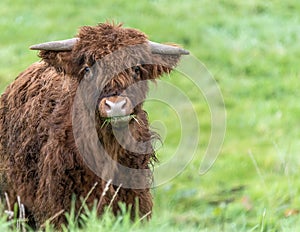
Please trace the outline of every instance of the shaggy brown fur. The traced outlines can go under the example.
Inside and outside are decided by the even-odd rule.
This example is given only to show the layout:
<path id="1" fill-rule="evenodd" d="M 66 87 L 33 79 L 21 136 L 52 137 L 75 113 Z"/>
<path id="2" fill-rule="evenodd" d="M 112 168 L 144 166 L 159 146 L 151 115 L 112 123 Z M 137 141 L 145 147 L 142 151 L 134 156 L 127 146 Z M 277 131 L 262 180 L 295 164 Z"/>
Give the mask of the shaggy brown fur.
<path id="1" fill-rule="evenodd" d="M 12 202 L 19 195 L 26 208 L 26 215 L 29 219 L 30 224 L 38 228 L 48 219 L 63 209 L 67 212 L 70 210 L 72 193 L 78 198 L 85 197 L 97 181 L 98 184 L 87 199 L 87 204 L 92 206 L 95 200 L 100 199 L 107 182 L 95 174 L 85 163 L 76 146 L 74 139 L 72 120 L 72 107 L 77 88 L 86 75 L 86 67 L 90 67 L 98 60 L 129 45 L 146 44 L 147 36 L 137 30 L 124 28 L 120 25 L 114 25 L 106 23 L 94 27 L 86 26 L 81 28 L 78 35 L 80 40 L 70 52 L 40 51 L 41 62 L 32 64 L 28 69 L 21 73 L 2 95 L 0 101 L 0 140 L 1 176 L 6 180 L 2 187 L 2 192 L 7 191 Z M 151 54 L 149 47 L 145 48 L 135 54 L 119 53 L 118 58 L 111 61 L 111 66 L 105 66 L 105 72 L 110 72 L 117 64 L 128 60 L 129 68 L 116 75 L 104 87 L 98 98 L 113 95 L 118 95 L 135 82 L 142 80 L 154 79 L 169 71 L 178 62 L 179 56 L 155 55 Z M 103 126 L 104 120 L 96 110 L 96 128 L 99 140 L 109 155 L 120 164 L 132 168 L 150 170 L 152 161 L 156 160 L 155 154 L 150 142 L 154 135 L 150 130 L 147 118 L 147 114 L 142 108 L 142 103 L 138 103 L 133 110 L 136 117 L 129 122 L 129 128 L 135 140 L 148 142 L 147 154 L 138 154 L 127 150 L 119 144 L 114 136 L 110 123 Z M 118 202 L 125 202 L 127 206 L 132 205 L 133 211 L 138 204 L 140 217 L 152 211 L 152 199 L 149 188 L 137 189 L 121 188 L 112 204 L 113 213 L 117 214 L 119 209 Z M 128 97 L 133 101 L 141 102 L 145 99 L 148 88 L 144 81 L 139 87 L 128 93 Z M 100 215 L 105 206 L 109 205 L 118 186 L 110 185 L 98 208 Z M 57 226 L 66 222 L 63 213 L 52 221 Z M 145 64 L 139 65 L 143 59 L 153 60 L 153 64 Z M 81 202 L 77 199 L 76 210 L 81 206 Z M 138 73 L 133 66 L 132 62 L 139 66 Z"/>

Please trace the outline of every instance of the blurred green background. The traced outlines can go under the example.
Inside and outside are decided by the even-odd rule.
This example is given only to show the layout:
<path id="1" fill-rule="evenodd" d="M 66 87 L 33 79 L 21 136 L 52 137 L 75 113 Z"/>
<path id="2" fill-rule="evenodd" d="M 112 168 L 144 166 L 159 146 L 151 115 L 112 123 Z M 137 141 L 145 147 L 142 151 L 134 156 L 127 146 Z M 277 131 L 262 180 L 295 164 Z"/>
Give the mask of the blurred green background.
<path id="1" fill-rule="evenodd" d="M 124 26 L 136 28 L 146 33 L 151 40 L 159 42 L 177 42 L 187 49 L 203 63 L 215 78 L 223 94 L 227 113 L 227 131 L 222 151 L 212 169 L 203 176 L 198 173 L 203 151 L 210 135 L 210 117 L 207 106 L 197 92 L 189 91 L 188 96 L 192 99 L 201 123 L 201 137 L 200 146 L 194 159 L 181 174 L 169 182 L 153 190 L 154 204 L 153 218 L 151 222 L 134 227 L 130 224 L 112 223 L 104 227 L 101 221 L 90 221 L 90 230 L 102 228 L 109 230 L 154 231 L 300 231 L 300 176 L 299 172 L 300 156 L 300 119 L 300 78 L 299 74 L 300 52 L 300 0 L 272 1 L 251 0 L 247 1 L 233 0 L 204 0 L 168 1 L 164 0 L 130 1 L 88 0 L 90 1 L 68 0 L 39 1 L 35 0 L 0 0 L 0 93 L 23 70 L 32 63 L 38 61 L 37 53 L 28 49 L 30 45 L 46 41 L 70 38 L 76 34 L 80 26 L 96 24 L 107 20 L 124 23 Z M 167 131 L 164 148 L 157 153 L 161 160 L 166 160 L 167 154 L 172 154 L 180 133 L 180 127 L 174 126 L 173 118 L 166 116 L 148 103 L 147 107 L 151 120 L 162 119 Z M 167 80 L 180 88 L 189 90 L 190 82 L 175 73 Z"/>

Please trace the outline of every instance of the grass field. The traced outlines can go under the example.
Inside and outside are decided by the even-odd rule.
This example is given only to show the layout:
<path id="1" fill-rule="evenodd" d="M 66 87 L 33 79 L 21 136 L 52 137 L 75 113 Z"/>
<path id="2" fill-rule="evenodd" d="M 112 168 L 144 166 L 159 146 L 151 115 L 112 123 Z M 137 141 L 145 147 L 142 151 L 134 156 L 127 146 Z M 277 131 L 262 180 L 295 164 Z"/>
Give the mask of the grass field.
<path id="1" fill-rule="evenodd" d="M 210 133 L 210 117 L 207 105 L 197 91 L 189 91 L 191 83 L 176 73 L 166 80 L 187 92 L 199 116 L 201 134 L 200 145 L 193 160 L 189 164 L 184 171 L 167 183 L 153 189 L 154 205 L 153 219 L 148 223 L 130 223 L 126 214 L 122 219 L 115 219 L 108 214 L 101 221 L 95 218 L 94 212 L 86 219 L 87 227 L 81 231 L 268 231 L 300 231 L 300 153 L 300 103 L 300 76 L 299 72 L 300 54 L 300 2 L 296 0 L 275 1 L 203 0 L 172 1 L 160 0 L 138 1 L 54 0 L 50 2 L 33 0 L 0 0 L 0 93 L 23 70 L 32 63 L 38 60 L 34 51 L 29 51 L 28 47 L 33 44 L 46 41 L 70 38 L 76 34 L 78 27 L 85 25 L 92 25 L 109 20 L 124 22 L 124 26 L 137 28 L 149 35 L 150 40 L 161 42 L 170 41 L 180 43 L 202 62 L 215 78 L 223 94 L 227 115 L 226 134 L 222 150 L 213 167 L 204 175 L 199 175 L 199 168 Z M 158 152 L 159 160 L 167 160 L 173 153 L 181 128 L 174 126 L 174 121 L 162 111 L 158 110 L 151 104 L 147 104 L 148 112 L 152 120 L 161 119 L 166 129 L 165 146 Z M 10 230 L 1 209 L 0 231 Z M 80 231 L 70 217 L 70 231 Z"/>

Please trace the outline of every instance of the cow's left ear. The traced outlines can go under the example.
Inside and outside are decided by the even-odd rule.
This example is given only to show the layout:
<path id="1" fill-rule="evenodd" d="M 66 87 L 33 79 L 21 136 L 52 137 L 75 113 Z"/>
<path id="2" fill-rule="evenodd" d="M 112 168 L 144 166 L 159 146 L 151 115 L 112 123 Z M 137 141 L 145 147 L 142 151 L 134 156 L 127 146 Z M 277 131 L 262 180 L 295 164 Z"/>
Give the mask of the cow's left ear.
<path id="1" fill-rule="evenodd" d="M 169 73 L 176 67 L 180 60 L 181 56 L 182 55 L 164 55 L 152 54 L 152 58 L 153 63 L 144 65 L 144 68 L 148 71 L 147 75 L 148 75 L 147 79 L 156 79 L 160 77 L 164 74 L 168 74 Z"/>
<path id="2" fill-rule="evenodd" d="M 186 50 L 182 48 L 176 44 L 163 44 L 150 41 L 147 43 L 149 43 L 152 55 L 153 65 L 149 66 L 147 68 L 150 72 L 150 79 L 154 79 L 157 78 L 166 73 L 170 73 L 177 65 L 182 55 L 189 55 L 189 51 Z"/>

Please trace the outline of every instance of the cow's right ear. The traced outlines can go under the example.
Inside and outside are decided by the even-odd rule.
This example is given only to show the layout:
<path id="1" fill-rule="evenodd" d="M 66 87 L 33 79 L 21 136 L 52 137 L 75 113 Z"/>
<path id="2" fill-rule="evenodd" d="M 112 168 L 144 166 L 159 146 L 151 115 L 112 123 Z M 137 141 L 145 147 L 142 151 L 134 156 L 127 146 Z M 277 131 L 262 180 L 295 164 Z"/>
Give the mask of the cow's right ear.
<path id="1" fill-rule="evenodd" d="M 54 51 L 41 50 L 38 55 L 42 60 L 51 66 L 53 66 L 58 72 L 62 72 L 68 74 L 73 74 L 74 72 L 78 72 L 78 70 L 75 70 L 77 66 L 75 65 L 74 64 L 73 56 L 71 51 L 66 51 L 62 52 Z"/>
<path id="2" fill-rule="evenodd" d="M 72 67 L 72 57 L 71 52 L 74 46 L 79 39 L 77 38 L 72 38 L 72 39 L 53 41 L 37 44 L 30 46 L 31 51 L 32 50 L 39 50 L 39 57 L 44 61 L 50 65 L 56 68 L 58 71 L 70 74 L 74 71 Z"/>

